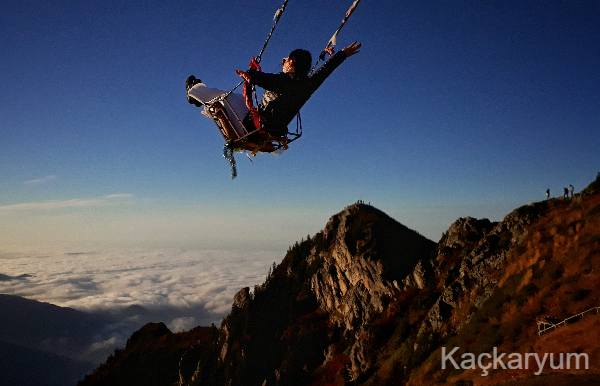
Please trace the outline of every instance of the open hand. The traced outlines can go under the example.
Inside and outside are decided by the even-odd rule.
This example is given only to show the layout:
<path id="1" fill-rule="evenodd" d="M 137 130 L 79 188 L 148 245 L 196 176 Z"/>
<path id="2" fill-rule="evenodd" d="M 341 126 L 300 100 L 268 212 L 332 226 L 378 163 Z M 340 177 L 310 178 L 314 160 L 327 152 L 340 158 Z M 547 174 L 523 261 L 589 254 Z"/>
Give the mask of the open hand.
<path id="1" fill-rule="evenodd" d="M 349 57 L 359 52 L 360 52 L 361 44 L 362 43 L 357 43 L 355 40 L 355 42 L 348 46 L 343 48 L 342 51 L 346 53 L 347 57 Z"/>
<path id="2" fill-rule="evenodd" d="M 245 82 L 250 83 L 251 83 L 251 76 L 247 73 L 243 71 L 237 70 L 235 70 L 236 74 L 243 78 Z"/>

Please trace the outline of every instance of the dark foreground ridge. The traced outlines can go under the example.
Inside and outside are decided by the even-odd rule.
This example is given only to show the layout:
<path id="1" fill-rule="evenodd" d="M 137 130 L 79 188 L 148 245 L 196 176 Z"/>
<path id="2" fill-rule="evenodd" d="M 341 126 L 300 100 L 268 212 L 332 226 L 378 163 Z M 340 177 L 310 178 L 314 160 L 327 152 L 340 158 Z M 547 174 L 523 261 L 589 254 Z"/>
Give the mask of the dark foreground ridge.
<path id="1" fill-rule="evenodd" d="M 463 217 L 452 225 L 437 244 L 414 232 L 370 205 L 354 204 L 331 218 L 323 231 L 292 246 L 280 264 L 274 265 L 265 282 L 252 290 L 245 288 L 236 293 L 231 312 L 219 326 L 201 327 L 173 335 L 163 323 L 148 324 L 132 336 L 123 350 L 119 350 L 78 385 L 258 385 L 501 385 L 573 384 L 588 385 L 600 383 L 600 317 L 592 311 L 568 324 L 538 334 L 538 321 L 563 320 L 600 304 L 600 178 L 585 190 L 571 199 L 554 199 L 519 207 L 499 223 Z M 513 362 L 507 368 L 508 354 L 557 354 L 553 369 L 548 362 L 540 369 L 532 356 L 528 364 Z M 467 358 L 495 352 L 504 353 L 504 365 L 483 369 L 489 360 L 462 362 Z M 559 353 L 579 355 L 580 367 L 557 366 Z M 446 355 L 456 347 L 453 366 Z M 590 359 L 586 370 L 584 354 Z"/>

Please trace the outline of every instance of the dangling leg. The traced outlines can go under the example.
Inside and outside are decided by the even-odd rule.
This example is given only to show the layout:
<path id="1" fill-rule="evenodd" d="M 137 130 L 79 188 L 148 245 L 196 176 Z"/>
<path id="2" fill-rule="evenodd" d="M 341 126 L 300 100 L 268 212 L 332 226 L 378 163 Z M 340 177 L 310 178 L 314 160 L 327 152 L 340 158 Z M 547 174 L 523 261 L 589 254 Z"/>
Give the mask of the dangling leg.
<path id="1" fill-rule="evenodd" d="M 250 113 L 246 114 L 246 115 L 243 120 L 243 124 L 245 129 L 249 134 L 248 139 L 251 141 L 256 142 L 260 142 L 263 138 L 262 134 L 259 132 L 255 126 L 254 122 L 250 115 Z"/>
<path id="2" fill-rule="evenodd" d="M 204 110 L 203 114 L 219 121 L 221 127 L 225 136 L 234 141 L 246 135 L 242 121 L 248 110 L 246 106 L 242 95 L 208 87 L 198 79 L 191 75 L 186 82 L 188 101 L 193 104 L 199 107 L 204 105 Z"/>
<path id="3" fill-rule="evenodd" d="M 206 85 L 192 75 L 186 79 L 186 90 L 188 101 L 192 104 L 200 103 L 200 106 L 207 102 L 211 101 L 216 98 L 227 93 L 227 91 L 206 87 Z"/>

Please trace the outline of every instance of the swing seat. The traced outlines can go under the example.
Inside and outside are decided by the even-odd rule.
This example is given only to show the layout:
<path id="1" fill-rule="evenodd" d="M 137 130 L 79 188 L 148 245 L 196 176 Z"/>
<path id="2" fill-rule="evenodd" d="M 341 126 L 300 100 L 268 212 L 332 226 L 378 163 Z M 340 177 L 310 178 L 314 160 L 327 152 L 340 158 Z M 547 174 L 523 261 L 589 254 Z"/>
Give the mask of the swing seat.
<path id="1" fill-rule="evenodd" d="M 188 97 L 199 102 L 204 108 L 202 114 L 212 119 L 226 143 L 230 143 L 235 151 L 250 151 L 254 157 L 258 152 L 267 153 L 275 153 L 288 149 L 288 144 L 299 138 L 302 134 L 289 132 L 285 135 L 272 135 L 262 130 L 256 129 L 249 132 L 243 123 L 243 119 L 249 111 L 242 95 L 206 87 L 202 82 L 195 85 L 188 90 Z"/>

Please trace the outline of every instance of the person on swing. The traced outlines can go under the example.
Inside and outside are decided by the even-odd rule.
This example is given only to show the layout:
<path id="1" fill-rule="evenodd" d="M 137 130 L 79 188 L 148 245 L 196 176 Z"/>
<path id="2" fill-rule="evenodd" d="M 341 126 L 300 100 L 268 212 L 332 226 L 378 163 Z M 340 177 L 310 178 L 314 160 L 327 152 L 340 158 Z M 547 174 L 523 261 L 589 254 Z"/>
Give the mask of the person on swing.
<path id="1" fill-rule="evenodd" d="M 287 127 L 306 102 L 332 72 L 348 57 L 360 52 L 361 44 L 354 42 L 334 55 L 311 75 L 308 74 L 312 65 L 312 57 L 309 51 L 301 49 L 293 50 L 288 57 L 283 59 L 283 72 L 277 74 L 265 73 L 257 70 L 239 71 L 234 71 L 248 83 L 265 89 L 258 110 L 261 118 L 260 123 L 261 127 L 257 128 L 251 115 L 240 94 L 231 94 L 227 99 L 231 103 L 232 111 L 227 111 L 228 115 L 232 114 L 243 119 L 243 126 L 248 133 L 254 132 L 258 129 L 262 130 L 273 136 L 285 136 L 288 132 Z M 188 96 L 188 102 L 199 107 L 217 96 L 226 93 L 220 90 L 208 88 L 200 80 L 191 75 L 186 81 L 186 88 Z M 243 136 L 242 128 L 236 126 L 237 122 L 231 118 L 227 120 L 222 110 L 218 110 L 216 115 L 231 140 Z M 225 106 L 225 111 L 230 107 Z"/>
<path id="2" fill-rule="evenodd" d="M 283 72 L 276 74 L 266 73 L 256 70 L 241 71 L 235 69 L 236 73 L 248 83 L 265 89 L 258 110 L 261 117 L 261 129 L 272 135 L 283 136 L 288 132 L 287 126 L 299 112 L 301 108 L 332 72 L 348 57 L 360 52 L 361 44 L 354 42 L 334 55 L 311 75 L 308 74 L 312 66 L 312 57 L 309 51 L 298 49 L 291 52 L 288 57 L 283 59 Z M 250 133 L 257 129 L 249 113 L 245 118 L 243 124 Z"/>

